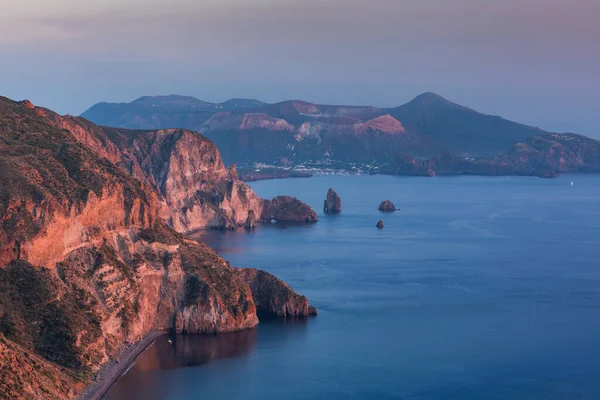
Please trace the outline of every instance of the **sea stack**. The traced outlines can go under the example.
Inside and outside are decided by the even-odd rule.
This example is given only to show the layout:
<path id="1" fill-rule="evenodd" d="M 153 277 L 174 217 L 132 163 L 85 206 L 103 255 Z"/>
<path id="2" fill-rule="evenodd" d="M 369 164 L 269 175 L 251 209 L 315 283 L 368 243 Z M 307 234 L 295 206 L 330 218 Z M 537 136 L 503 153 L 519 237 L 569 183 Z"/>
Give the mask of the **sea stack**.
<path id="1" fill-rule="evenodd" d="M 341 214 L 341 200 L 338 194 L 331 188 L 327 192 L 326 198 L 324 202 L 324 214 Z"/>
<path id="2" fill-rule="evenodd" d="M 381 220 L 379 220 L 376 225 L 376 227 L 380 229 L 384 228 L 384 222 Z"/>
<path id="3" fill-rule="evenodd" d="M 387 200 L 384 200 L 379 206 L 378 210 L 384 212 L 393 212 L 397 210 L 395 206 L 391 201 Z"/>
<path id="4" fill-rule="evenodd" d="M 254 210 L 249 210 L 247 219 L 244 225 L 244 228 L 249 231 L 251 231 L 255 229 L 257 220 Z"/>

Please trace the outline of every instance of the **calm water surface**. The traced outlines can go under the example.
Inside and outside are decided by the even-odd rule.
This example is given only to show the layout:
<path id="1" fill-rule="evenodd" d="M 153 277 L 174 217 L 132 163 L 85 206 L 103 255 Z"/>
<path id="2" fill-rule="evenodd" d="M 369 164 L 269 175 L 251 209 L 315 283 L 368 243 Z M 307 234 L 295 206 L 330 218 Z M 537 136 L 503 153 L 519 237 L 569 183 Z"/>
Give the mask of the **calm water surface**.
<path id="1" fill-rule="evenodd" d="M 205 233 L 203 239 L 235 266 L 262 268 L 279 276 L 319 308 L 319 317 L 302 322 L 263 321 L 256 329 L 230 335 L 177 337 L 173 346 L 161 339 L 145 353 L 109 393 L 108 399 L 408 399 L 600 399 L 600 176 L 573 175 L 556 179 L 464 177 L 450 178 L 405 178 L 381 176 L 332 176 L 252 183 L 254 190 L 264 198 L 286 193 L 301 198 L 319 212 L 320 222 L 310 226 L 263 226 L 252 233 Z M 323 199 L 328 188 L 333 187 L 342 197 L 343 215 L 322 216 Z M 402 210 L 393 214 L 380 214 L 377 205 L 388 198 Z M 378 218 L 386 222 L 383 231 L 374 228 Z"/>

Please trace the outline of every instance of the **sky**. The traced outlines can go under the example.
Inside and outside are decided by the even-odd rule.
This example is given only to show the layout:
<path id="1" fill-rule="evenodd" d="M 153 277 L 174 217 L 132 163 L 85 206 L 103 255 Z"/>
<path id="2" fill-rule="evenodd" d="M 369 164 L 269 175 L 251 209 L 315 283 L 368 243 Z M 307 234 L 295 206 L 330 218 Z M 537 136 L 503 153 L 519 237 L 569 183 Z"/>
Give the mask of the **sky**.
<path id="1" fill-rule="evenodd" d="M 401 105 L 419 94 L 430 91 L 477 110 L 554 131 L 583 133 L 600 139 L 600 0 L 126 0 L 0 0 L 0 94 L 17 100 L 27 99 L 61 113 L 78 114 L 99 101 L 127 102 L 144 95 L 173 94 L 191 95 L 209 101 L 222 101 L 234 97 L 256 98 L 269 102 L 296 99 L 329 104 L 371 105 L 385 107 Z"/>

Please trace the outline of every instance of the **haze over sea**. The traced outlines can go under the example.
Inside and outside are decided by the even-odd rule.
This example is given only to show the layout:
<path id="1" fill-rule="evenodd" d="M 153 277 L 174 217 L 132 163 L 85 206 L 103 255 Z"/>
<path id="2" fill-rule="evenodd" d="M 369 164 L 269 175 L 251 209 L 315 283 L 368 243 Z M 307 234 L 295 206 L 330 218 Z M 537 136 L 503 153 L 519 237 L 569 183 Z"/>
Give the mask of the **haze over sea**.
<path id="1" fill-rule="evenodd" d="M 235 266 L 265 269 L 283 279 L 319 309 L 319 316 L 307 321 L 263 321 L 255 330 L 214 336 L 178 336 L 171 346 L 164 336 L 145 352 L 109 393 L 108 399 L 382 399 L 426 400 L 460 399 L 600 399 L 600 175 L 565 175 L 549 180 L 527 177 L 499 177 L 407 178 L 383 176 L 333 176 L 256 182 L 250 186 L 265 199 L 284 193 L 299 197 L 319 212 L 320 222 L 309 226 L 261 226 L 254 232 L 206 232 L 199 236 Z M 336 216 L 322 216 L 323 199 L 328 188 L 333 187 L 342 197 L 343 214 Z M 379 202 L 391 199 L 401 211 L 385 215 L 376 210 Z M 382 231 L 374 227 L 380 218 L 386 223 Z"/>

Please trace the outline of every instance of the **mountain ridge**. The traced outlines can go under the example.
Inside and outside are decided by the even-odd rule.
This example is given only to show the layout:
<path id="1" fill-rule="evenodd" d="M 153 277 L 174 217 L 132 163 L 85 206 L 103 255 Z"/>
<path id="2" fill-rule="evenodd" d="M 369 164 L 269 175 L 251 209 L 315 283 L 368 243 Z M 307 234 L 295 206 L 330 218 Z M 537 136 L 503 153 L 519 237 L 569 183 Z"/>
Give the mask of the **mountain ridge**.
<path id="1" fill-rule="evenodd" d="M 299 100 L 288 100 L 270 104 L 251 100 L 242 107 L 234 103 L 222 108 L 205 108 L 181 107 L 176 110 L 158 104 L 139 110 L 130 104 L 120 105 L 99 103 L 81 115 L 97 123 L 118 127 L 152 129 L 171 127 L 181 127 L 200 132 L 216 143 L 228 163 L 250 164 L 255 162 L 274 163 L 321 161 L 380 163 L 392 162 L 398 155 L 405 154 L 421 158 L 431 157 L 444 153 L 450 153 L 460 157 L 496 157 L 507 151 L 515 144 L 537 135 L 551 134 L 552 132 L 510 121 L 494 115 L 485 114 L 453 102 L 433 92 L 426 92 L 400 106 L 389 108 L 366 106 L 325 105 Z M 403 136 L 394 138 L 386 136 L 394 124 Z M 388 116 L 386 124 L 373 123 L 384 116 Z M 237 122 L 246 118 L 253 121 L 251 126 Z M 162 102 L 161 97 L 152 97 L 154 103 Z"/>

